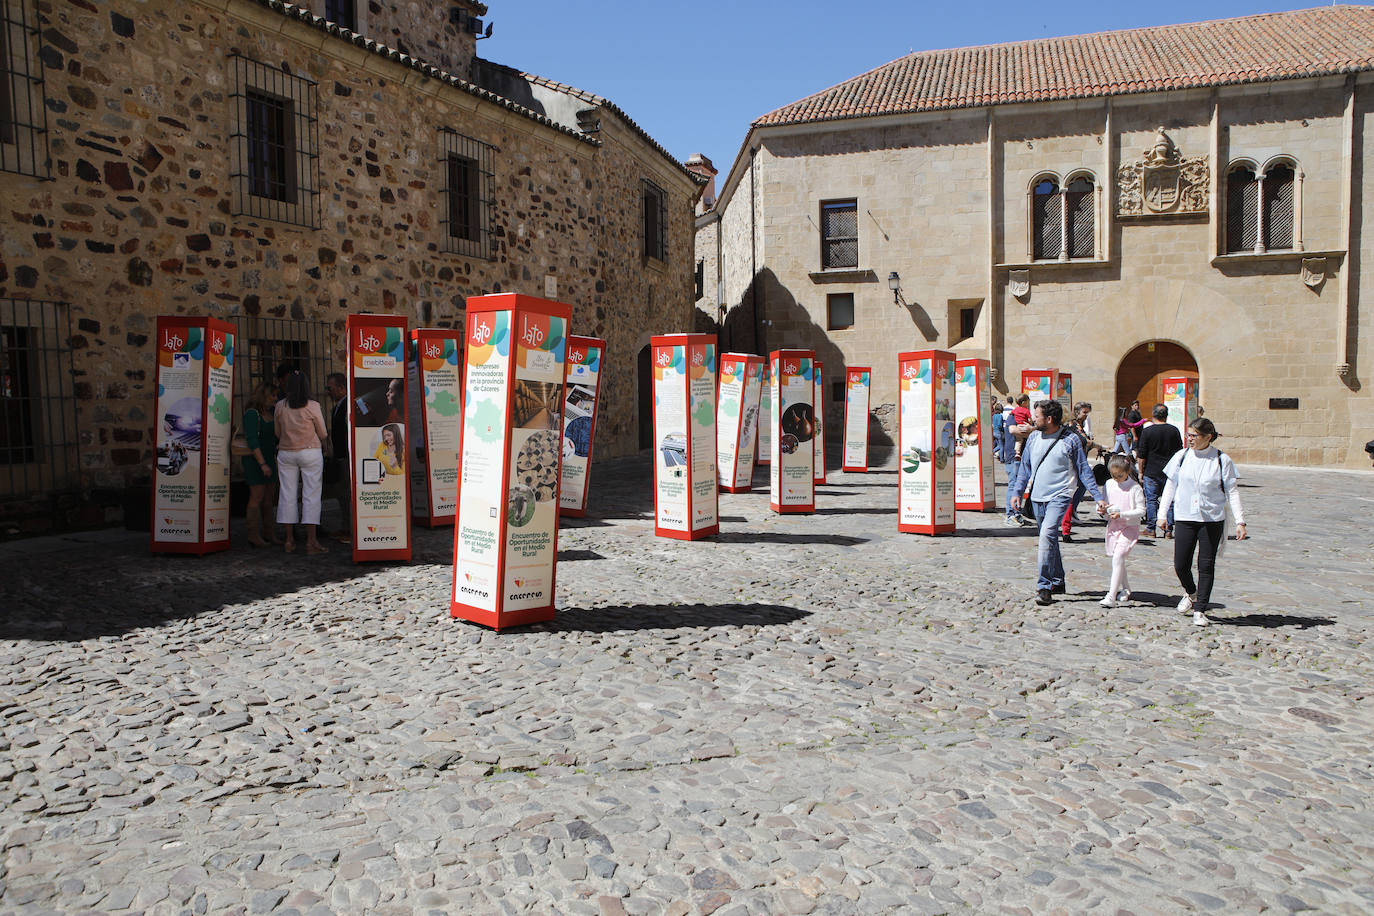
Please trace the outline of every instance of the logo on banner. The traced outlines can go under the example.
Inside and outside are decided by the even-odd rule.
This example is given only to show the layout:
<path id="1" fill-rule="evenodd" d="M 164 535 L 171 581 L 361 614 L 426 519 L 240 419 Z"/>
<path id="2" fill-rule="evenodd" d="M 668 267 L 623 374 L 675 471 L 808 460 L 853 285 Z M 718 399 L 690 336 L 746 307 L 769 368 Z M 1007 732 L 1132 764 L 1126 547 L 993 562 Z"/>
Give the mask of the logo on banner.
<path id="1" fill-rule="evenodd" d="M 794 374 L 798 371 L 799 365 L 795 362 L 785 362 L 783 365 L 783 372 L 787 374 Z"/>
<path id="2" fill-rule="evenodd" d="M 546 335 L 542 328 L 529 323 L 528 316 L 525 319 L 525 327 L 520 338 L 527 347 L 536 348 L 544 341 Z"/>
<path id="3" fill-rule="evenodd" d="M 169 330 L 164 333 L 164 338 L 162 342 L 162 349 L 169 351 L 175 351 L 181 348 L 185 344 L 185 340 L 180 335 Z"/>
<path id="4" fill-rule="evenodd" d="M 656 358 L 657 365 L 661 367 L 665 367 L 669 365 L 672 357 L 667 349 L 660 349 Z"/>
<path id="5" fill-rule="evenodd" d="M 443 348 L 442 344 L 434 341 L 426 341 L 424 347 L 424 357 L 431 359 L 437 359 L 443 356 Z"/>
<path id="6" fill-rule="evenodd" d="M 568 359 L 569 363 L 579 364 L 582 362 L 585 356 L 585 351 L 575 349 L 569 352 Z"/>
<path id="7" fill-rule="evenodd" d="M 375 331 L 360 328 L 357 349 L 362 352 L 367 353 L 376 353 L 381 346 L 382 340 L 376 336 Z"/>
<path id="8" fill-rule="evenodd" d="M 704 362 L 704 354 L 699 350 L 692 353 L 692 364 L 698 367 L 702 366 Z"/>
<path id="9" fill-rule="evenodd" d="M 219 354 L 223 354 L 224 344 L 223 335 L 213 334 L 211 336 L 211 348 L 214 353 Z"/>
<path id="10" fill-rule="evenodd" d="M 917 370 L 914 364 L 909 364 L 903 368 L 902 377 L 906 379 L 914 379 L 917 375 Z"/>
<path id="11" fill-rule="evenodd" d="M 493 330 L 487 323 L 485 318 L 474 325 L 472 336 L 472 341 L 480 345 L 486 344 L 492 337 Z"/>

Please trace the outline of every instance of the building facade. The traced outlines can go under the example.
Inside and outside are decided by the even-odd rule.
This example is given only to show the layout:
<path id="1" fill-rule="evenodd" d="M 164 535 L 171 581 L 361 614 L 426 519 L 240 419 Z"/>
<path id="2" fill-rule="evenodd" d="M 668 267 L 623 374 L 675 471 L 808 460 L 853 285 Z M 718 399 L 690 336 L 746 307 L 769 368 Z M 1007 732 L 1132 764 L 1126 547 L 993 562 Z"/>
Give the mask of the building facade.
<path id="1" fill-rule="evenodd" d="M 321 394 L 326 373 L 342 368 L 344 317 L 365 311 L 406 315 L 411 326 L 458 326 L 469 296 L 512 290 L 571 303 L 574 333 L 606 337 L 608 365 L 629 368 L 605 373 L 596 454 L 609 457 L 638 448 L 641 393 L 632 366 L 652 333 L 692 327 L 692 211 L 702 183 L 608 100 L 476 58 L 485 6 L 466 0 L 391 2 L 312 0 L 308 9 L 269 0 L 162 0 L 97 3 L 0 0 L 4 28 L 0 122 L 0 318 L 4 387 L 0 401 L 0 516 L 58 499 L 70 522 L 98 523 L 118 518 L 117 491 L 150 475 L 154 441 L 152 328 L 160 314 L 212 315 L 240 327 L 238 397 L 282 360 L 300 363 Z"/>
<path id="2" fill-rule="evenodd" d="M 1374 177 L 1367 170 L 1374 127 L 1374 8 L 1345 6 L 1213 22 L 913 54 L 754 121 L 713 207 L 697 216 L 697 261 L 714 269 L 702 286 L 698 310 L 723 317 L 724 345 L 739 348 L 815 347 L 834 380 L 848 364 L 874 367 L 873 404 L 895 404 L 897 352 L 934 347 L 991 360 L 998 393 L 1018 391 L 1021 369 L 1051 367 L 1072 373 L 1075 399 L 1093 402 L 1098 438 L 1109 442 L 1113 412 L 1139 397 L 1147 413 L 1167 375 L 1198 377 L 1201 406 L 1223 434 L 1220 445 L 1242 462 L 1367 467 L 1361 445 L 1373 436 L 1374 285 L 1360 270 L 1374 237 L 1363 230 L 1374 211 Z M 841 409 L 837 387 L 826 404 L 832 423 Z"/>

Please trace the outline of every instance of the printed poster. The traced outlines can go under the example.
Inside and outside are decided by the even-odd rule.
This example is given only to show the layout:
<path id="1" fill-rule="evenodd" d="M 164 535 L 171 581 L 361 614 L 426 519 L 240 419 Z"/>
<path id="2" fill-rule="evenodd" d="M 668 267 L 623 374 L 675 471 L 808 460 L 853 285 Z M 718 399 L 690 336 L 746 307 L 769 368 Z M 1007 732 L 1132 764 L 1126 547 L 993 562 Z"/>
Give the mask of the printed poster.
<path id="1" fill-rule="evenodd" d="M 1162 378 L 1163 397 L 1162 402 L 1169 410 L 1168 423 L 1178 428 L 1185 442 L 1189 425 L 1197 419 L 1198 384 L 1196 379 L 1183 377 Z"/>
<path id="2" fill-rule="evenodd" d="M 1034 408 L 1035 404 L 1042 400 L 1049 400 L 1054 398 L 1058 392 L 1057 385 L 1058 369 L 1026 369 L 1022 371 L 1022 392 L 1030 397 L 1030 408 Z"/>
<path id="3" fill-rule="evenodd" d="M 955 401 L 958 421 L 955 451 L 955 490 L 956 508 L 977 511 L 992 507 L 995 502 L 994 494 L 992 444 L 990 439 L 992 424 L 992 402 L 987 360 L 957 360 L 955 369 L 957 379 Z"/>
<path id="4" fill-rule="evenodd" d="M 515 360 L 511 401 L 510 470 L 507 482 L 503 613 L 552 606 L 564 423 L 564 374 L 568 327 L 565 318 L 523 310 L 516 311 Z"/>
<path id="5" fill-rule="evenodd" d="M 759 465 L 767 465 L 771 462 L 772 444 L 772 410 L 774 398 L 773 379 L 771 359 L 765 358 L 763 362 L 763 376 L 761 384 L 760 409 L 758 418 L 756 460 Z"/>
<path id="6" fill-rule="evenodd" d="M 953 359 L 940 351 L 926 351 L 920 355 L 903 353 L 899 359 L 900 440 L 899 477 L 899 530 L 929 533 L 952 529 L 954 521 L 954 456 L 956 433 L 954 418 Z"/>
<path id="7" fill-rule="evenodd" d="M 771 490 L 770 503 L 775 512 L 814 511 L 814 467 L 816 420 L 814 408 L 813 353 L 807 350 L 779 350 L 771 355 L 774 379 L 773 430 L 770 475 Z"/>
<path id="8" fill-rule="evenodd" d="M 867 472 L 868 437 L 871 373 L 869 367 L 850 367 L 846 369 L 843 470 L 847 472 Z"/>
<path id="9" fill-rule="evenodd" d="M 1056 398 L 1064 408 L 1066 418 L 1072 416 L 1073 400 L 1072 373 L 1058 372 L 1056 380 Z"/>
<path id="10" fill-rule="evenodd" d="M 823 387 L 823 362 L 815 359 L 813 363 L 814 383 L 813 403 L 815 418 L 815 424 L 813 478 L 815 484 L 820 485 L 826 483 L 826 466 L 824 409 L 825 397 Z"/>
<path id="11" fill-rule="evenodd" d="M 586 508 L 589 474 L 594 437 L 604 339 L 570 336 L 567 347 L 567 384 L 564 414 L 560 507 L 564 514 L 581 514 Z"/>
<path id="12" fill-rule="evenodd" d="M 509 511 L 522 518 L 529 508 L 528 502 L 508 507 L 507 488 L 503 475 L 506 445 L 508 379 L 511 361 L 510 311 L 470 312 L 467 319 L 463 422 L 460 469 L 461 491 L 455 528 L 455 571 L 453 601 L 496 614 L 498 610 L 499 547 L 505 513 Z"/>
<path id="13" fill-rule="evenodd" d="M 380 558 L 409 550 L 409 435 L 404 355 L 406 339 L 405 327 L 372 322 L 381 316 L 351 316 L 348 323 L 351 355 L 349 390 L 354 490 L 354 560 Z"/>
<path id="14" fill-rule="evenodd" d="M 672 536 L 671 531 L 690 536 L 711 533 L 718 528 L 717 512 L 715 346 L 707 335 L 670 335 L 652 338 L 655 404 L 655 440 L 656 533 Z"/>
<path id="15" fill-rule="evenodd" d="M 717 469 L 719 487 L 730 492 L 742 492 L 751 489 L 763 372 L 763 361 L 757 357 L 740 354 L 723 354 L 721 358 L 717 415 Z"/>
<path id="16" fill-rule="evenodd" d="M 152 527 L 154 543 L 198 544 L 201 539 L 202 448 L 204 443 L 205 369 L 205 332 L 201 327 L 158 320 L 158 381 L 156 404 L 156 466 Z"/>
<path id="17" fill-rule="evenodd" d="M 459 439 L 462 387 L 461 354 L 461 331 L 421 329 L 412 332 L 412 349 L 408 366 L 410 385 L 410 429 L 422 433 L 422 441 L 414 441 L 410 453 L 409 473 L 412 509 L 416 517 L 432 524 L 451 522 L 456 513 Z"/>
<path id="18" fill-rule="evenodd" d="M 217 328 L 212 324 L 205 330 L 209 346 L 205 419 L 203 427 L 203 438 L 205 458 L 205 515 L 202 538 L 206 542 L 227 541 L 229 536 L 230 492 L 230 448 L 235 336 L 234 331 Z"/>

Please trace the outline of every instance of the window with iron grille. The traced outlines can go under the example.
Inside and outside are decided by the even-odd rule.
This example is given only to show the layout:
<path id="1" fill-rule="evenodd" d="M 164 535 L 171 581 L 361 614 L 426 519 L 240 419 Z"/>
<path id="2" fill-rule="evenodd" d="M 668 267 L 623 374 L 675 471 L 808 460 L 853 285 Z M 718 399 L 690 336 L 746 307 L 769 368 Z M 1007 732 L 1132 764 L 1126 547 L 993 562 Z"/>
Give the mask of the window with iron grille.
<path id="1" fill-rule="evenodd" d="M 1056 179 L 1047 177 L 1036 182 L 1033 189 L 1031 205 L 1032 259 L 1065 261 L 1073 259 L 1093 259 L 1096 255 L 1096 191 L 1093 177 L 1081 174 L 1070 179 L 1062 189 Z"/>
<path id="2" fill-rule="evenodd" d="M 441 223 L 444 227 L 445 251 L 489 260 L 493 257 L 491 223 L 494 147 L 445 128 L 440 130 L 440 169 L 443 180 Z"/>
<path id="3" fill-rule="evenodd" d="M 1095 253 L 1095 190 L 1092 180 L 1086 177 L 1076 177 L 1068 183 L 1064 196 L 1064 205 L 1067 223 L 1068 251 L 1068 258 L 1093 258 Z"/>
<path id="4" fill-rule="evenodd" d="M 75 403 L 73 395 L 69 316 L 65 304 L 34 300 L 0 299 L 0 499 L 26 498 L 80 486 Z"/>
<path id="5" fill-rule="evenodd" d="M 343 351 L 335 353 L 334 347 L 342 347 L 342 340 L 333 330 L 329 322 L 253 316 L 236 317 L 237 335 L 234 388 L 235 418 L 241 418 L 248 396 L 260 382 L 275 382 L 277 368 L 285 364 L 304 373 L 309 383 L 312 398 L 322 403 L 327 424 L 331 417 L 330 405 L 326 403 L 325 386 L 330 372 L 346 370 Z"/>
<path id="6" fill-rule="evenodd" d="M 667 261 L 666 226 L 666 194 L 659 186 L 645 179 L 642 184 L 642 207 L 643 253 L 644 257 L 663 261 Z"/>
<path id="7" fill-rule="evenodd" d="M 859 263 L 858 253 L 857 200 L 825 201 L 821 203 L 821 269 L 834 269 L 857 268 Z"/>
<path id="8" fill-rule="evenodd" d="M 1034 186 L 1032 205 L 1033 243 L 1033 260 L 1058 260 L 1062 250 L 1063 200 L 1057 182 L 1052 179 L 1043 179 Z"/>
<path id="9" fill-rule="evenodd" d="M 41 58 L 37 55 L 38 35 L 37 19 L 32 7 L 32 0 L 0 0 L 0 170 L 45 178 L 49 177 L 46 118 L 43 102 L 43 68 Z"/>
<path id="10" fill-rule="evenodd" d="M 1262 181 L 1260 194 L 1263 207 L 1263 245 L 1266 250 L 1290 249 L 1294 247 L 1294 169 L 1286 165 L 1276 165 L 1269 168 Z"/>
<path id="11" fill-rule="evenodd" d="M 317 87 L 313 81 L 235 54 L 230 59 L 233 81 L 231 110 L 234 121 L 231 137 L 231 177 L 234 214 L 319 228 L 319 172 L 317 110 Z"/>
<path id="12" fill-rule="evenodd" d="M 1231 253 L 1247 253 L 1255 251 L 1258 238 L 1259 200 L 1260 184 L 1253 170 L 1245 166 L 1239 166 L 1230 170 L 1227 175 L 1226 212 L 1226 252 Z"/>
<path id="13" fill-rule="evenodd" d="M 356 4 L 355 0 L 325 0 L 325 7 L 324 18 L 329 21 L 341 27 L 358 33 L 358 21 Z"/>

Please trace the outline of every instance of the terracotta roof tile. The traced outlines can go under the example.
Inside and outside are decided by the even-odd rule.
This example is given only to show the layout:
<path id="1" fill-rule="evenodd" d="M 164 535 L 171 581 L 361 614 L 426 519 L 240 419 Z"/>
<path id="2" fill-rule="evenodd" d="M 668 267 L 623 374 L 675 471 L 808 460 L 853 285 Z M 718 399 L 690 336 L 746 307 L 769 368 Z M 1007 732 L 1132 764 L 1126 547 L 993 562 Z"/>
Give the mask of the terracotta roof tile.
<path id="1" fill-rule="evenodd" d="M 1002 104 L 1102 96 L 1340 74 L 1374 69 L 1374 8 L 1348 5 L 1259 15 L 1240 18 L 965 48 L 914 53 L 764 115 L 753 123 L 755 127 Z"/>

